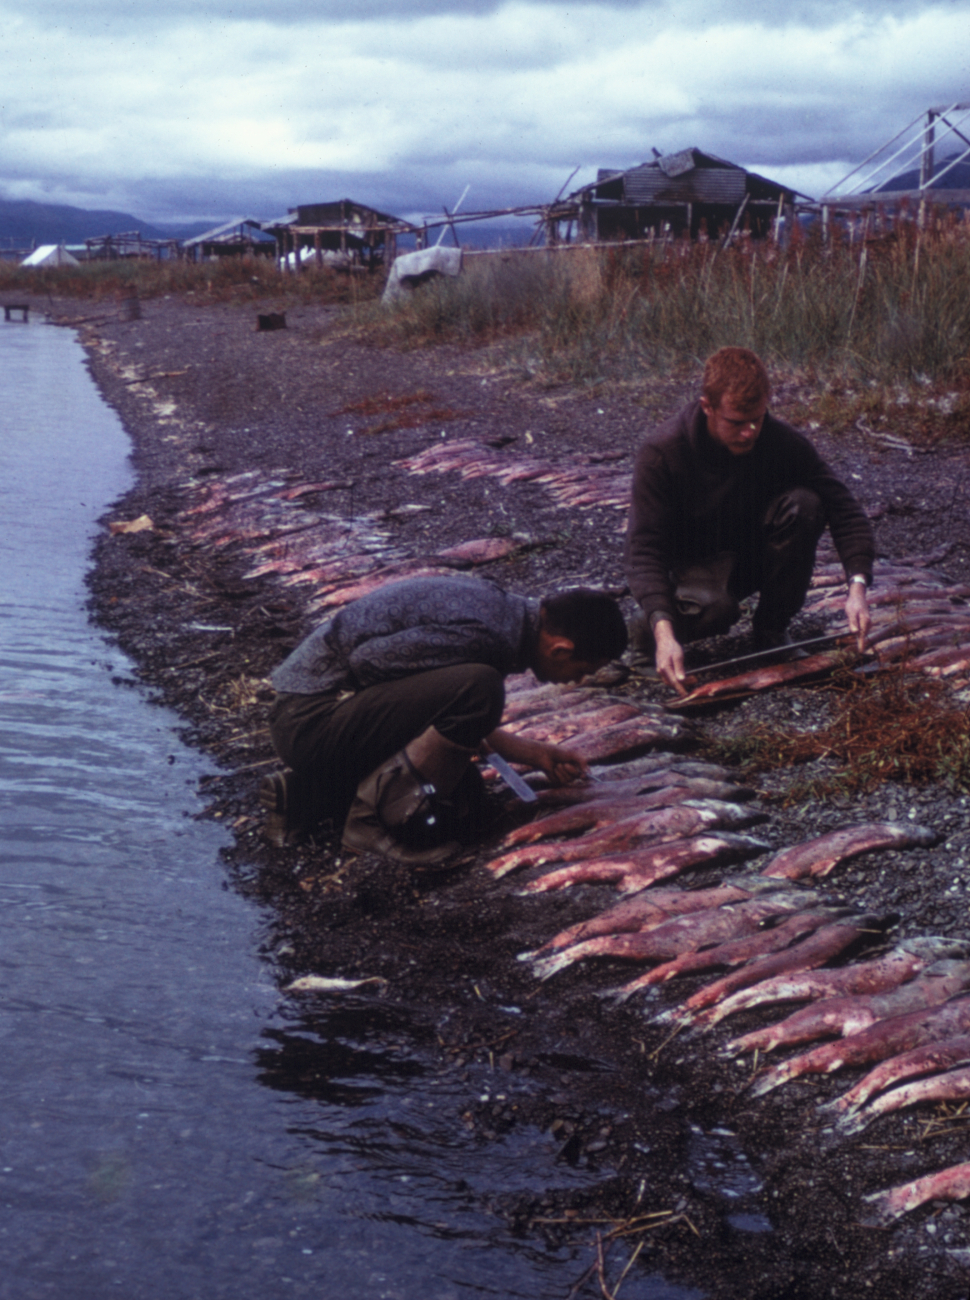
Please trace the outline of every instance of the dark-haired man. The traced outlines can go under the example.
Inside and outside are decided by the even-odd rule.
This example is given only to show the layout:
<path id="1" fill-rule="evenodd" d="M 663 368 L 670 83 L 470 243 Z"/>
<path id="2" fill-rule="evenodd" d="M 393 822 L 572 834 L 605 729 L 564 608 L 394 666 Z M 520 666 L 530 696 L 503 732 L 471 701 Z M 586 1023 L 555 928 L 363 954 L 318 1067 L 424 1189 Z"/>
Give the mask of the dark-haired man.
<path id="1" fill-rule="evenodd" d="M 345 819 L 343 844 L 354 851 L 379 853 L 417 866 L 443 860 L 458 846 L 434 843 L 450 814 L 475 795 L 470 761 L 484 742 L 506 759 L 543 769 L 555 783 L 565 783 L 583 774 L 585 762 L 566 748 L 527 740 L 500 730 L 505 676 L 531 668 L 541 682 L 574 682 L 623 653 L 628 635 L 617 604 L 605 594 L 580 588 L 537 600 L 508 593 L 493 582 L 465 576 L 412 579 L 390 584 L 346 606 L 313 632 L 271 676 L 278 694 L 269 719 L 274 746 L 288 769 L 265 780 L 259 798 L 270 814 L 266 835 L 282 844 L 290 830 L 326 815 Z"/>
<path id="2" fill-rule="evenodd" d="M 636 462 L 627 539 L 627 572 L 631 590 L 643 609 L 655 645 L 657 672 L 681 695 L 685 694 L 683 643 L 726 631 L 740 617 L 739 600 L 756 591 L 760 593 L 753 630 L 758 649 L 788 644 L 787 624 L 804 603 L 822 530 L 828 525 L 847 576 L 847 622 L 862 648 L 870 622 L 866 592 L 872 577 L 874 539 L 866 514 L 801 432 L 769 414 L 770 383 L 763 362 L 747 348 L 724 347 L 709 358 L 704 371 L 701 397 L 647 437 Z"/>

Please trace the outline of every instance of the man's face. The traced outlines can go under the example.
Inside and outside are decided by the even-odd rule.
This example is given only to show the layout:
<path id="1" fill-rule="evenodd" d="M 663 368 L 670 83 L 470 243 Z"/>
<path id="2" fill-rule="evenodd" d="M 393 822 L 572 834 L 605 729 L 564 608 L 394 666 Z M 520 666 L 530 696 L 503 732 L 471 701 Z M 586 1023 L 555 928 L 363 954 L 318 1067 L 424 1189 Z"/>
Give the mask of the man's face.
<path id="1" fill-rule="evenodd" d="M 712 407 L 706 398 L 701 397 L 701 407 L 706 417 L 707 427 L 710 436 L 734 456 L 748 455 L 754 447 L 761 430 L 768 406 L 767 398 L 752 406 L 740 408 L 729 392 L 723 395 L 717 407 Z"/>

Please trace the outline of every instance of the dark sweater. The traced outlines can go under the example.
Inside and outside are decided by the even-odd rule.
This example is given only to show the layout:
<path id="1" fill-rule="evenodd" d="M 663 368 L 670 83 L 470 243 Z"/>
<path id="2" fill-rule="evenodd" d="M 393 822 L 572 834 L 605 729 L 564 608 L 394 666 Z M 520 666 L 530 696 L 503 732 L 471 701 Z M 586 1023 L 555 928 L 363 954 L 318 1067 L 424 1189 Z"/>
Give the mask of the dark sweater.
<path id="1" fill-rule="evenodd" d="M 640 450 L 635 466 L 626 548 L 627 577 L 632 591 L 648 619 L 655 613 L 674 615 L 671 569 L 730 551 L 744 558 L 760 549 L 763 521 L 770 502 L 781 493 L 798 486 L 814 491 L 822 501 L 827 523 L 847 576 L 862 574 L 871 582 L 875 544 L 869 520 L 849 490 L 840 482 L 803 434 L 768 413 L 753 449 L 747 455 L 734 456 L 710 436 L 700 402 L 694 402 L 649 435 Z"/>
<path id="2" fill-rule="evenodd" d="M 347 605 L 307 637 L 271 675 L 272 684 L 279 693 L 308 694 L 357 690 L 439 668 L 475 663 L 491 666 L 504 676 L 531 667 L 538 635 L 540 601 L 508 593 L 490 581 L 458 575 L 451 577 L 418 578 L 391 583 Z"/>

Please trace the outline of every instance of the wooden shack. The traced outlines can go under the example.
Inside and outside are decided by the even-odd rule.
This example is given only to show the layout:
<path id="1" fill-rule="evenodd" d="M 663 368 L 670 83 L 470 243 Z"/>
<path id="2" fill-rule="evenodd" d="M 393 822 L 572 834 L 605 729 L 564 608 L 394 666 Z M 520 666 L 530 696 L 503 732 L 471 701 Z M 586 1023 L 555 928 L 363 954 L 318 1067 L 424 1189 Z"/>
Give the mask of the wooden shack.
<path id="1" fill-rule="evenodd" d="M 184 257 L 194 261 L 236 256 L 255 255 L 274 256 L 276 252 L 276 239 L 264 232 L 260 221 L 250 216 L 231 220 L 183 242 L 182 247 Z"/>
<path id="2" fill-rule="evenodd" d="M 547 242 L 571 241 L 575 237 L 585 241 L 619 241 L 665 235 L 676 237 L 690 235 L 693 239 L 704 233 L 712 238 L 736 228 L 748 229 L 753 237 L 764 237 L 771 233 L 775 219 L 791 214 L 799 194 L 791 188 L 693 147 L 623 170 L 600 169 L 595 180 L 549 207 L 545 221 Z"/>
<path id="3" fill-rule="evenodd" d="M 398 236 L 404 233 L 422 237 L 422 228 L 346 198 L 330 202 L 302 205 L 290 210 L 287 217 L 264 223 L 262 228 L 276 239 L 279 262 L 299 270 L 305 263 L 374 269 L 379 265 L 388 266 L 394 261 Z"/>

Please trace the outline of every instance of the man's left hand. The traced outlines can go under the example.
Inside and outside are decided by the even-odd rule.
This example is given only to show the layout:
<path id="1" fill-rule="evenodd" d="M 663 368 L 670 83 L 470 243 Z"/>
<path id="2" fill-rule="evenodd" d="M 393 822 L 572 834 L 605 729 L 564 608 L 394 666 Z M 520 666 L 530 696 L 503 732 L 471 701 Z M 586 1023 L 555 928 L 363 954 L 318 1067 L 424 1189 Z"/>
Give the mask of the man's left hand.
<path id="1" fill-rule="evenodd" d="M 860 582 L 852 582 L 849 586 L 845 607 L 846 614 L 850 631 L 856 635 L 858 648 L 861 653 L 865 648 L 866 638 L 871 624 L 866 587 Z"/>

